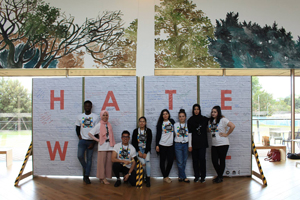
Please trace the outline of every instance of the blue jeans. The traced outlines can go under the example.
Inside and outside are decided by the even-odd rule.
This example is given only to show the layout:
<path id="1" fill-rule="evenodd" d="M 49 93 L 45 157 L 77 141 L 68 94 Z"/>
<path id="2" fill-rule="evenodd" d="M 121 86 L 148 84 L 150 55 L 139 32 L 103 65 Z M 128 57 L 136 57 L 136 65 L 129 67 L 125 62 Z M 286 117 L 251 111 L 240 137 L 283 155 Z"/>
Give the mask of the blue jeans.
<path id="1" fill-rule="evenodd" d="M 91 140 L 83 140 L 83 139 L 79 141 L 78 145 L 78 149 L 77 156 L 83 168 L 85 177 L 86 176 L 89 176 L 91 169 L 92 161 L 93 149 L 88 149 L 88 147 L 95 141 Z M 86 150 L 86 162 L 84 156 Z"/>
<path id="2" fill-rule="evenodd" d="M 179 178 L 184 179 L 186 178 L 185 170 L 186 166 L 186 164 L 188 156 L 188 143 L 175 143 L 175 150 L 176 160 L 178 168 L 179 174 Z"/>
<path id="3" fill-rule="evenodd" d="M 150 152 L 148 152 L 146 158 L 147 159 L 142 158 L 138 156 L 138 158 L 142 164 L 143 165 L 147 164 L 146 165 L 146 174 L 149 178 L 151 173 L 150 160 Z M 141 147 L 139 147 L 140 152 L 141 152 L 143 155 L 145 151 L 146 150 Z"/>

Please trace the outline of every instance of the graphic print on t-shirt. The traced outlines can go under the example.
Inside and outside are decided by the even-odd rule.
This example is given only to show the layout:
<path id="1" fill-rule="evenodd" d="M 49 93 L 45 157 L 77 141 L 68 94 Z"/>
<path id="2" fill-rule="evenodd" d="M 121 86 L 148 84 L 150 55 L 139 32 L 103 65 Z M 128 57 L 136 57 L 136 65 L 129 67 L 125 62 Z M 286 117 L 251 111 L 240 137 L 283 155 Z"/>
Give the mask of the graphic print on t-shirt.
<path id="1" fill-rule="evenodd" d="M 173 131 L 173 125 L 170 123 L 167 124 L 163 123 L 163 125 L 162 125 L 164 133 L 174 132 Z"/>
<path id="2" fill-rule="evenodd" d="M 218 131 L 218 124 L 214 123 L 210 124 L 209 123 L 209 127 L 208 125 L 209 129 L 210 133 L 211 131 L 212 137 L 216 137 L 215 133 L 219 132 Z"/>
<path id="3" fill-rule="evenodd" d="M 119 154 L 119 159 L 122 160 L 126 160 L 127 159 L 128 160 L 130 156 L 130 150 L 131 152 L 130 148 L 127 149 L 120 147 L 119 153 L 118 156 Z"/>
<path id="4" fill-rule="evenodd" d="M 93 128 L 93 123 L 94 125 L 93 121 L 94 123 L 93 117 L 82 117 L 82 127 L 85 128 Z"/>
<path id="5" fill-rule="evenodd" d="M 183 127 L 183 128 L 179 126 L 177 126 L 176 129 L 177 137 L 188 137 L 188 131 L 187 127 Z"/>

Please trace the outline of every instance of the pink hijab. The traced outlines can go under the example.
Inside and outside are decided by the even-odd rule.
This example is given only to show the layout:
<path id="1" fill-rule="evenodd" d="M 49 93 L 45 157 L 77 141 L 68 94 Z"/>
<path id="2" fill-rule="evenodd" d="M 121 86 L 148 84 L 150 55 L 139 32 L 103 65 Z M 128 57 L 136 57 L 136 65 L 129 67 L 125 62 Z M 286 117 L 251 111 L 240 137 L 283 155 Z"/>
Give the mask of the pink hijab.
<path id="1" fill-rule="evenodd" d="M 105 142 L 107 138 L 106 137 L 107 130 L 106 129 L 106 125 L 107 125 L 109 133 L 110 146 L 112 146 L 112 148 L 115 144 L 115 141 L 113 131 L 111 125 L 108 121 L 108 119 L 105 123 L 102 119 L 102 117 L 106 111 L 107 114 L 109 119 L 109 115 L 108 111 L 104 110 L 103 109 L 100 113 L 100 119 L 101 117 L 100 126 L 100 132 L 99 136 L 100 140 L 100 145 L 101 145 Z"/>

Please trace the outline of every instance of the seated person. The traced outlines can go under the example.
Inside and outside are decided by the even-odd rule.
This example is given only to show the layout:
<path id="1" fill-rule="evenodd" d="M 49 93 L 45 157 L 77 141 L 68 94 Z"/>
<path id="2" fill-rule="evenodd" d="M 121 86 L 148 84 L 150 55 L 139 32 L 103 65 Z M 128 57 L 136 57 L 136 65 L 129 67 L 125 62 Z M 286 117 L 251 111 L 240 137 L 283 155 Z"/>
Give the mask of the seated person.
<path id="1" fill-rule="evenodd" d="M 124 176 L 124 181 L 128 181 L 132 186 L 136 186 L 136 173 L 134 169 L 135 167 L 135 163 L 134 158 L 136 155 L 136 151 L 134 147 L 130 144 L 129 143 L 130 138 L 130 134 L 127 130 L 123 130 L 121 138 L 123 142 L 115 144 L 114 149 L 112 153 L 113 171 L 117 179 L 116 184 L 115 182 L 114 186 L 117 187 L 121 185 L 120 174 L 121 171 Z"/>

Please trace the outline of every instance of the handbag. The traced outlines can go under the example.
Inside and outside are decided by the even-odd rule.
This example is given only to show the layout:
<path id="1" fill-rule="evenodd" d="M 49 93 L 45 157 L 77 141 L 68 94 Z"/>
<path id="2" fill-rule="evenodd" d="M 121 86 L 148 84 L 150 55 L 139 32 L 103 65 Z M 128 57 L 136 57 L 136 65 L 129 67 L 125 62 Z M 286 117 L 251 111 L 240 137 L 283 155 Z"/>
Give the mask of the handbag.
<path id="1" fill-rule="evenodd" d="M 281 155 L 279 150 L 277 149 L 272 149 L 268 152 L 267 157 L 269 157 L 264 159 L 267 161 L 274 162 L 281 161 Z"/>

